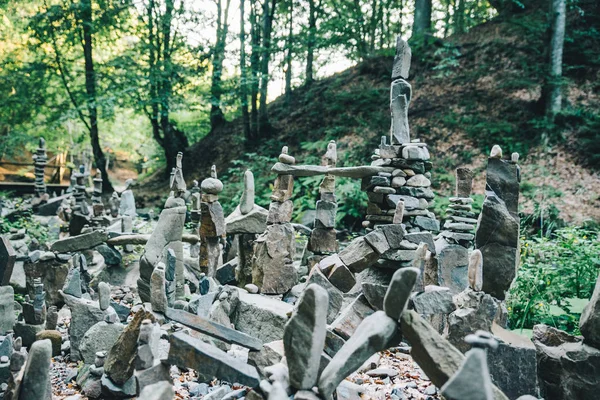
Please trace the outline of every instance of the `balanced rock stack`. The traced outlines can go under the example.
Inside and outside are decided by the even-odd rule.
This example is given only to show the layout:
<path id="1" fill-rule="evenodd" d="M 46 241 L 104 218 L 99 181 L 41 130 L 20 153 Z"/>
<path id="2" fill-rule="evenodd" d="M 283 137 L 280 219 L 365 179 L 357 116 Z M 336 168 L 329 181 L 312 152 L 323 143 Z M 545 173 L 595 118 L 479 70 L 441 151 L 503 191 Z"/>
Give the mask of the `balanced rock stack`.
<path id="1" fill-rule="evenodd" d="M 470 248 L 473 243 L 475 230 L 477 222 L 477 214 L 473 213 L 472 208 L 473 199 L 470 196 L 472 188 L 473 172 L 467 168 L 457 168 L 456 173 L 456 186 L 455 197 L 449 198 L 450 204 L 447 210 L 448 218 L 444 225 L 444 229 L 441 234 L 449 243 L 458 244 L 466 248 Z"/>
<path id="2" fill-rule="evenodd" d="M 337 252 L 338 248 L 338 243 L 336 239 L 335 222 L 337 209 L 337 205 L 335 193 L 335 176 L 330 174 L 326 174 L 319 188 L 320 198 L 316 203 L 316 213 L 314 225 L 308 245 L 308 249 L 315 254 L 314 261 L 318 262 L 326 255 Z M 324 165 L 332 168 L 336 166 L 337 159 L 336 142 L 332 140 L 328 145 L 326 153 L 324 157 Z"/>
<path id="3" fill-rule="evenodd" d="M 291 199 L 293 192 L 293 175 L 284 173 L 278 175 L 275 181 L 267 220 L 267 226 L 265 232 L 256 239 L 252 267 L 252 283 L 259 287 L 264 294 L 283 294 L 292 288 L 297 282 L 297 273 L 293 263 L 295 248 L 295 241 L 294 230 L 290 222 L 293 210 L 293 203 Z M 287 146 L 283 146 L 278 162 L 288 165 L 295 165 L 295 158 L 289 155 Z"/>
<path id="4" fill-rule="evenodd" d="M 46 165 L 48 160 L 46 152 L 46 144 L 44 138 L 40 138 L 39 142 L 39 146 L 33 156 L 34 165 L 35 185 L 35 193 L 36 197 L 40 198 L 47 194 L 46 187 L 44 180 L 44 174 Z"/>
<path id="5" fill-rule="evenodd" d="M 244 174 L 244 190 L 240 200 L 240 204 L 225 220 L 225 227 L 226 231 L 229 235 L 233 235 L 233 247 L 237 249 L 238 266 L 235 271 L 235 279 L 241 287 L 252 282 L 252 273 L 253 243 L 257 236 L 265 231 L 267 225 L 268 211 L 255 203 L 255 189 L 254 176 L 251 170 L 246 170 Z"/>
<path id="6" fill-rule="evenodd" d="M 80 234 L 84 226 L 89 224 L 90 210 L 86 200 L 86 187 L 85 182 L 86 174 L 84 165 L 80 165 L 79 170 L 73 173 L 75 181 L 73 188 L 73 197 L 71 201 L 75 203 L 72 207 L 72 213 L 69 222 L 69 232 L 72 237 Z"/>
<path id="7" fill-rule="evenodd" d="M 97 175 L 93 180 L 93 188 L 92 199 L 93 215 L 98 218 L 104 214 L 104 205 L 102 201 L 102 187 L 103 181 L 101 176 Z"/>
<path id="8" fill-rule="evenodd" d="M 201 214 L 201 219 L 199 231 L 200 241 L 200 267 L 207 269 L 207 276 L 213 278 L 215 277 L 217 269 L 222 263 L 221 242 L 226 237 L 224 213 L 221 205 L 218 200 L 219 194 L 223 189 L 223 184 L 217 177 L 215 165 L 211 166 L 211 177 L 202 181 L 201 186 L 202 193 L 200 206 Z"/>
<path id="9" fill-rule="evenodd" d="M 171 183 L 171 194 L 165 203 L 164 208 L 160 215 L 156 226 L 146 244 L 144 252 L 140 258 L 140 276 L 137 282 L 138 292 L 143 302 L 150 302 L 151 298 L 150 291 L 150 284 L 152 273 L 159 263 L 167 264 L 168 249 L 172 249 L 176 256 L 175 280 L 176 284 L 176 299 L 184 298 L 184 281 L 183 248 L 182 236 L 187 210 L 184 199 L 182 197 L 186 190 L 186 186 L 182 171 L 182 153 L 178 153 L 176 163 L 177 167 Z M 123 192 L 121 205 L 123 206 Z"/>
<path id="10" fill-rule="evenodd" d="M 390 96 L 390 104 L 392 120 L 389 144 L 386 137 L 382 138 L 381 144 L 372 157 L 372 166 L 389 167 L 390 172 L 380 172 L 375 176 L 364 178 L 362 184 L 362 190 L 367 191 L 369 199 L 365 227 L 373 227 L 378 224 L 392 223 L 394 214 L 399 202 L 404 202 L 403 220 L 409 232 L 419 232 L 424 231 L 439 232 L 439 222 L 435 219 L 435 215 L 427 210 L 434 195 L 431 189 L 430 172 L 432 166 L 427 145 L 417 139 L 411 140 L 408 122 L 408 107 L 412 93 L 411 85 L 406 81 L 410 67 L 411 49 L 405 41 L 398 37 L 393 69 Z"/>

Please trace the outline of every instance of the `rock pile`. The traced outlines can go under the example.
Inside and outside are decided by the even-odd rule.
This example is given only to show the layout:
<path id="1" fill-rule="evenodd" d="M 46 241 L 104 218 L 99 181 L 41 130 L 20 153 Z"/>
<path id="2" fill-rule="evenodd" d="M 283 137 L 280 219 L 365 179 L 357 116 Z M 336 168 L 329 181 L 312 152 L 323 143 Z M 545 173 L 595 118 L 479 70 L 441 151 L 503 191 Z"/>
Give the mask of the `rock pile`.
<path id="1" fill-rule="evenodd" d="M 211 177 L 202 181 L 201 186 L 202 194 L 200 207 L 201 213 L 201 220 L 199 229 L 200 243 L 200 267 L 207 270 L 207 277 L 212 278 L 216 277 L 217 269 L 223 262 L 221 248 L 226 235 L 225 228 L 225 223 L 223 210 L 218 200 L 218 195 L 223 189 L 223 183 L 217 179 L 216 168 L 213 164 L 211 171 Z"/>

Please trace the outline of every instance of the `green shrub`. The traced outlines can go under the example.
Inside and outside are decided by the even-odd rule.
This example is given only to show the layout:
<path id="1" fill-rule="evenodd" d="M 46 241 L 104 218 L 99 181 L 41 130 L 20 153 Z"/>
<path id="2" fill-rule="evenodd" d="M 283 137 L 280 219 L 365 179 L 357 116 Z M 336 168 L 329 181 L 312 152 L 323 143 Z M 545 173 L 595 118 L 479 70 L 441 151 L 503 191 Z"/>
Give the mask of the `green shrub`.
<path id="1" fill-rule="evenodd" d="M 578 322 L 583 306 L 591 296 L 600 268 L 600 244 L 598 232 L 576 227 L 557 229 L 550 238 L 546 237 L 521 238 L 521 262 L 517 277 L 510 290 L 507 299 L 507 305 L 509 313 L 509 324 L 512 329 L 532 328 L 534 324 L 543 323 L 571 332 L 578 333 Z"/>

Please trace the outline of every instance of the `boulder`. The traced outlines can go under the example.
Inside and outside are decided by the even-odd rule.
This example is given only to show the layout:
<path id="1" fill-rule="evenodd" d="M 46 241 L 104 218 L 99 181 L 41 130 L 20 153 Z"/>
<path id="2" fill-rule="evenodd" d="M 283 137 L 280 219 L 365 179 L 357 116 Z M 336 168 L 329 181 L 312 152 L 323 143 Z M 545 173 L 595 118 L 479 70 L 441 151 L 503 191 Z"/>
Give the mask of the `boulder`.
<path id="1" fill-rule="evenodd" d="M 52 251 L 60 253 L 75 252 L 90 249 L 103 243 L 108 240 L 108 234 L 101 230 L 96 230 L 91 232 L 65 238 L 52 243 L 51 248 Z"/>
<path id="2" fill-rule="evenodd" d="M 239 290 L 239 303 L 231 319 L 236 329 L 251 336 L 258 338 L 265 343 L 283 339 L 284 327 L 288 320 L 288 314 L 292 312 L 294 306 L 279 300 L 257 294 L 251 294 L 243 290 Z"/>
<path id="3" fill-rule="evenodd" d="M 125 327 L 122 323 L 108 323 L 104 321 L 100 321 L 91 327 L 84 335 L 79 345 L 79 351 L 80 357 L 84 362 L 86 364 L 93 364 L 96 356 L 96 353 L 101 351 L 108 352 L 116 342 Z"/>
<path id="4" fill-rule="evenodd" d="M 600 275 L 596 282 L 595 287 L 589 302 L 585 307 L 583 311 L 579 322 L 580 330 L 584 338 L 585 343 L 600 349 Z"/>

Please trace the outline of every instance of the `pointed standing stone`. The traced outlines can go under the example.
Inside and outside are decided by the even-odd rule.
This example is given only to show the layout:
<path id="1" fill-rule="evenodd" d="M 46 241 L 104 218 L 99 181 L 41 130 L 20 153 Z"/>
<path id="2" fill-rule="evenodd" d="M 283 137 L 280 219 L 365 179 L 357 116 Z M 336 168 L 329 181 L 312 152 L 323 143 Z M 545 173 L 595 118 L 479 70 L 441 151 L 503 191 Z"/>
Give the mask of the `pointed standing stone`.
<path id="1" fill-rule="evenodd" d="M 110 286 L 108 283 L 104 282 L 100 282 L 98 286 L 99 302 L 100 309 L 104 311 L 105 310 L 109 308 L 111 298 L 110 293 Z"/>
<path id="2" fill-rule="evenodd" d="M 150 288 L 151 297 L 150 298 L 153 311 L 158 312 L 165 313 L 167 309 L 168 305 L 168 301 L 167 297 L 166 288 L 165 267 L 163 263 L 159 263 L 156 267 L 152 273 L 151 277 Z"/>
<path id="3" fill-rule="evenodd" d="M 254 207 L 255 201 L 255 191 L 254 176 L 251 170 L 246 170 L 244 174 L 244 190 L 241 197 L 240 204 L 240 209 L 241 213 L 245 215 L 252 211 Z"/>
<path id="4" fill-rule="evenodd" d="M 52 394 L 48 392 L 51 388 L 50 383 L 50 367 L 52 352 L 52 345 L 51 340 L 47 339 L 34 342 L 30 350 L 25 367 L 19 396 L 19 400 L 30 400 L 37 399 L 42 400 L 50 398 Z"/>
<path id="5" fill-rule="evenodd" d="M 400 78 L 404 79 L 408 79 L 411 62 L 411 58 L 412 54 L 411 49 L 407 42 L 403 40 L 400 36 L 397 36 L 396 41 L 396 50 L 394 59 L 393 63 L 392 74 L 392 80 Z"/>
<path id="6" fill-rule="evenodd" d="M 410 84 L 402 79 L 399 79 L 392 82 L 390 93 L 390 106 L 392 119 L 391 126 L 391 144 L 405 144 L 410 143 L 410 132 L 408 122 L 408 108 L 411 97 L 411 88 Z"/>
<path id="7" fill-rule="evenodd" d="M 321 355 L 325 341 L 328 306 L 329 300 L 327 290 L 316 284 L 310 284 L 305 289 L 299 301 L 297 309 L 293 313 L 285 328 L 283 339 L 289 372 L 289 380 L 291 385 L 298 390 L 311 390 L 317 383 Z"/>
<path id="8" fill-rule="evenodd" d="M 470 197 L 472 191 L 473 173 L 469 168 L 456 168 L 456 186 L 455 193 L 456 197 L 463 198 Z"/>
<path id="9" fill-rule="evenodd" d="M 483 260 L 481 252 L 478 248 L 472 252 L 469 259 L 468 272 L 469 286 L 475 291 L 481 291 L 483 283 Z"/>
<path id="10" fill-rule="evenodd" d="M 416 281 L 419 276 L 420 272 L 417 268 L 408 267 L 406 268 L 402 268 L 396 271 L 393 276 L 388 289 L 384 298 L 383 307 L 387 315 L 395 321 L 399 320 L 407 305 Z"/>
<path id="11" fill-rule="evenodd" d="M 396 224 L 401 224 L 403 219 L 404 211 L 404 201 L 398 201 L 394 214 L 393 223 Z"/>

